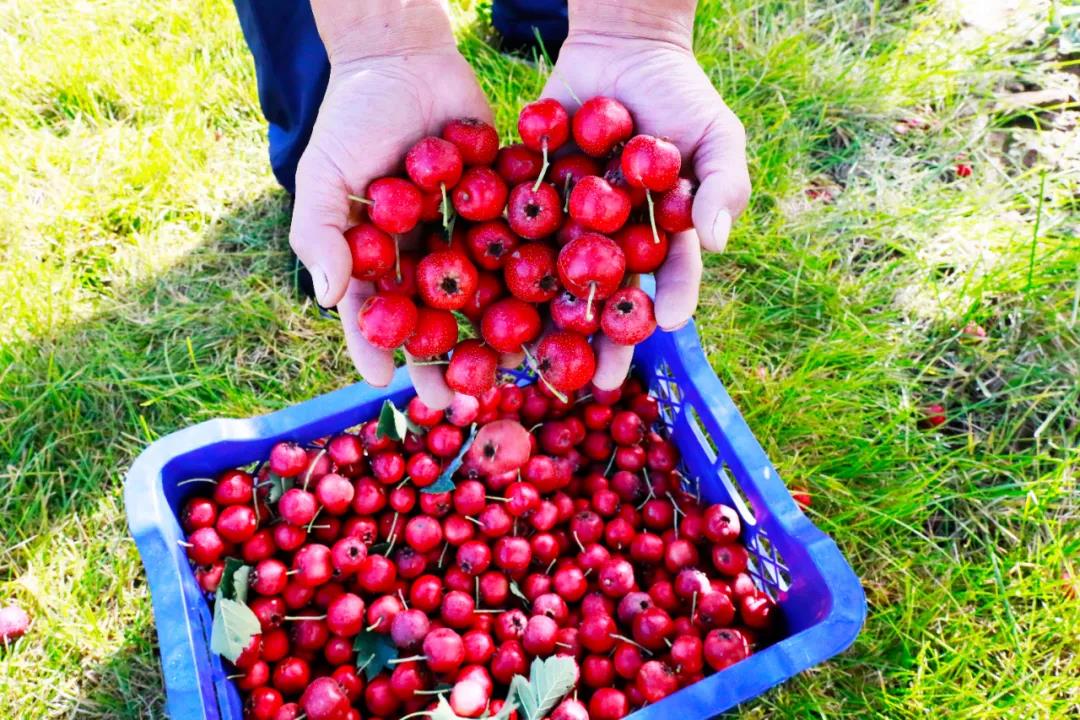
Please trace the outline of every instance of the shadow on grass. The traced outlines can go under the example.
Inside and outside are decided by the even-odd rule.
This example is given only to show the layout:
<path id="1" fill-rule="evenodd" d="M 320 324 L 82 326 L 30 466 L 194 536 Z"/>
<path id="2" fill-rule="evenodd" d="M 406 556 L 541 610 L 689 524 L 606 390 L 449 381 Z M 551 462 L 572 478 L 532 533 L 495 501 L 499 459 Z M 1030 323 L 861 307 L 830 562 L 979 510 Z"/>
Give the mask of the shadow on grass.
<path id="1" fill-rule="evenodd" d="M 0 468 L 0 530 L 7 542 L 0 554 L 0 580 L 10 580 L 14 597 L 39 610 L 32 646 L 21 646 L 32 661 L 8 668 L 1 681 L 25 688 L 41 705 L 18 716 L 51 715 L 59 704 L 81 717 L 151 717 L 159 714 L 163 700 L 149 599 L 133 545 L 128 542 L 120 498 L 123 475 L 132 461 L 153 439 L 212 417 L 257 415 L 354 380 L 354 374 L 339 348 L 336 321 L 320 318 L 311 302 L 299 301 L 292 284 L 292 255 L 287 251 L 288 201 L 282 192 L 269 192 L 233 209 L 210 227 L 203 242 L 167 272 L 115 293 L 93 317 L 67 326 L 48 337 L 19 340 L 0 348 Z M 77 678 L 78 697 L 48 681 L 48 673 Z M 36 655 L 47 668 L 35 674 Z"/>

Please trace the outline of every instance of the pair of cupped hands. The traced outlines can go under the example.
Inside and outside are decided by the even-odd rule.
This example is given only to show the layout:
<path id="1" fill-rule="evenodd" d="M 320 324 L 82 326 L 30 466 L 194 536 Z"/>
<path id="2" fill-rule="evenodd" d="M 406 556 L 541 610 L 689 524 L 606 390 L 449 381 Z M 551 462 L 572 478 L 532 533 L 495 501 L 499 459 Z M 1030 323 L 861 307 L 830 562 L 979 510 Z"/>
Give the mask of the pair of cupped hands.
<path id="1" fill-rule="evenodd" d="M 436 47 L 410 48 L 406 52 L 332 63 L 328 86 L 312 135 L 296 174 L 296 199 L 289 242 L 311 273 L 318 302 L 325 307 L 337 306 L 349 354 L 366 382 L 383 387 L 391 381 L 394 370 L 393 353 L 371 347 L 359 332 L 356 315 L 365 298 L 374 292 L 373 284 L 351 278 L 351 256 L 342 233 L 359 219 L 348 195 L 362 195 L 371 180 L 399 172 L 405 153 L 420 137 L 439 134 L 447 121 L 471 116 L 492 123 L 492 112 L 469 64 L 451 42 Z M 570 32 L 542 95 L 557 99 L 573 114 L 581 100 L 604 94 L 622 101 L 633 115 L 636 131 L 669 139 L 681 150 L 684 165 L 700 182 L 691 213 L 696 228 L 672 236 L 668 259 L 656 274 L 655 315 L 660 328 L 673 331 L 688 322 L 697 306 L 702 272 L 702 251 L 720 252 L 725 248 L 732 222 L 745 208 L 750 191 L 743 126 L 722 100 L 695 59 L 688 44 L 633 37 Z M 604 390 L 619 386 L 629 370 L 634 348 L 615 345 L 598 334 L 594 340 L 597 365 L 593 383 Z M 407 357 L 413 382 L 422 401 L 436 409 L 448 407 L 455 393 L 445 384 L 441 367 L 415 364 Z"/>

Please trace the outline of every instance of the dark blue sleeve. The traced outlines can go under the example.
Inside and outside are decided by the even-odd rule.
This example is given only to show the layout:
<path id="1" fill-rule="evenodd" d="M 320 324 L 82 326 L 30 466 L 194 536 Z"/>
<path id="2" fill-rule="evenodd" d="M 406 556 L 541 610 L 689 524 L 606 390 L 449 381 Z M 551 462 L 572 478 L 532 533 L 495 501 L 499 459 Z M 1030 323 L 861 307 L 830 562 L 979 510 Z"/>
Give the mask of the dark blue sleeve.
<path id="1" fill-rule="evenodd" d="M 234 0 L 244 36 L 254 58 L 260 105 L 269 125 L 269 149 L 271 166 L 278 181 L 292 194 L 295 190 L 295 175 L 297 163 L 309 139 L 325 90 L 329 74 L 329 66 L 325 51 L 316 29 L 309 0 Z M 554 55 L 567 34 L 567 11 L 565 0 L 497 0 L 492 7 L 493 23 L 510 49 L 534 44 L 534 27 L 539 30 L 547 49 Z"/>
<path id="2" fill-rule="evenodd" d="M 296 166 L 310 136 L 325 90 L 329 73 L 329 66 L 324 47 L 316 29 L 309 0 L 234 0 L 244 36 L 254 58 L 260 105 L 269 125 L 269 149 L 271 166 L 277 179 L 290 193 L 294 193 Z"/>

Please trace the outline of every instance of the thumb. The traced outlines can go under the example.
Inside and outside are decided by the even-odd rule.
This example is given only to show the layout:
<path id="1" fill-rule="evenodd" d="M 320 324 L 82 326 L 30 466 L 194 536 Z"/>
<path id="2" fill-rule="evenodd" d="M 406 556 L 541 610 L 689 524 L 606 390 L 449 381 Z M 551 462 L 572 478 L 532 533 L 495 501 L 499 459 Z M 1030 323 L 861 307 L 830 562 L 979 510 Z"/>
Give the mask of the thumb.
<path id="1" fill-rule="evenodd" d="M 309 146 L 300 161 L 296 176 L 296 194 L 290 231 L 290 245 L 310 273 L 317 300 L 322 307 L 331 307 L 338 304 L 347 290 L 351 277 L 352 257 L 343 235 L 349 224 L 349 203 L 343 179 L 327 165 L 319 163 L 312 154 L 314 150 Z"/>
<path id="2" fill-rule="evenodd" d="M 715 252 L 722 252 L 726 246 L 732 223 L 746 208 L 751 189 L 745 154 L 745 130 L 733 113 L 725 107 L 718 117 L 709 126 L 694 155 L 694 170 L 700 182 L 692 207 L 692 218 L 704 249 Z"/>

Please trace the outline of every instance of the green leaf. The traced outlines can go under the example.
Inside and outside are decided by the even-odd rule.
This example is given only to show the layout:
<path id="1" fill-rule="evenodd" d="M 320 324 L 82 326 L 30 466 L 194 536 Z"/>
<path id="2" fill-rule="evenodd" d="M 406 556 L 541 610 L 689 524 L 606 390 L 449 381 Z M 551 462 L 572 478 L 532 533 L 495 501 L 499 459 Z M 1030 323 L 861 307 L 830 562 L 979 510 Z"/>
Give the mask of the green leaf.
<path id="1" fill-rule="evenodd" d="M 395 441 L 402 441 L 410 429 L 415 432 L 418 428 L 408 420 L 407 416 L 389 400 L 385 400 L 380 411 L 376 431 L 376 437 L 388 437 Z"/>
<path id="2" fill-rule="evenodd" d="M 211 637 L 211 650 L 232 662 L 236 661 L 250 642 L 253 636 L 260 633 L 261 629 L 259 619 L 248 606 L 240 601 L 220 596 L 215 604 L 214 616 Z"/>
<path id="3" fill-rule="evenodd" d="M 398 652 L 389 635 L 372 631 L 362 631 L 354 641 L 353 648 L 356 652 L 356 661 L 358 669 L 362 668 L 369 682 L 373 679 L 388 666 L 388 661 L 398 657 Z"/>
<path id="4" fill-rule="evenodd" d="M 443 471 L 434 483 L 421 489 L 421 492 L 428 493 L 436 493 L 451 492 L 457 487 L 453 481 L 454 475 L 463 463 L 465 455 L 475 438 L 477 430 L 475 423 L 471 429 L 468 437 L 463 443 L 461 448 L 456 456 L 443 470 Z"/>
<path id="5" fill-rule="evenodd" d="M 511 682 L 508 702 L 516 701 L 522 712 L 524 720 L 540 720 L 574 688 L 577 674 L 576 663 L 573 658 L 555 655 L 545 659 L 535 658 L 530 669 L 530 677 L 527 681 L 522 675 L 515 675 Z"/>
<path id="6" fill-rule="evenodd" d="M 224 571 L 216 593 L 219 602 L 223 599 L 237 601 L 241 603 L 246 603 L 250 578 L 252 567 L 243 563 L 243 561 L 232 557 L 226 557 L 224 563 Z"/>
<path id="7" fill-rule="evenodd" d="M 517 597 L 523 601 L 529 603 L 527 596 L 523 592 L 515 581 L 511 580 L 509 584 L 509 589 L 511 594 Z"/>
<path id="8" fill-rule="evenodd" d="M 390 542 L 386 541 L 384 542 L 376 543 L 368 548 L 368 555 L 374 554 L 383 555 L 389 550 L 391 546 Z"/>
<path id="9" fill-rule="evenodd" d="M 266 499 L 268 503 L 272 504 L 277 502 L 286 491 L 294 487 L 295 483 L 294 478 L 283 478 L 271 472 L 267 477 L 268 490 Z"/>

